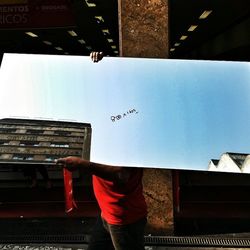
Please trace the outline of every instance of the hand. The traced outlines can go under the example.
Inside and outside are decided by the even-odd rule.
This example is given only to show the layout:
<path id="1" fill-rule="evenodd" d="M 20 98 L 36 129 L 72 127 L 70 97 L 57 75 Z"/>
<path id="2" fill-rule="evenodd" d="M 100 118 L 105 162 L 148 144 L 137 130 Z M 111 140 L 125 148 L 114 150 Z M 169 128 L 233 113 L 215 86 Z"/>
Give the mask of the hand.
<path id="1" fill-rule="evenodd" d="M 89 161 L 83 159 L 79 157 L 68 156 L 70 157 L 61 158 L 57 159 L 56 164 L 62 164 L 68 169 L 71 171 L 78 169 L 80 167 L 88 167 L 89 165 Z"/>
<path id="2" fill-rule="evenodd" d="M 91 59 L 95 64 L 95 62 L 99 62 L 104 57 L 104 53 L 102 52 L 91 52 L 90 55 Z"/>

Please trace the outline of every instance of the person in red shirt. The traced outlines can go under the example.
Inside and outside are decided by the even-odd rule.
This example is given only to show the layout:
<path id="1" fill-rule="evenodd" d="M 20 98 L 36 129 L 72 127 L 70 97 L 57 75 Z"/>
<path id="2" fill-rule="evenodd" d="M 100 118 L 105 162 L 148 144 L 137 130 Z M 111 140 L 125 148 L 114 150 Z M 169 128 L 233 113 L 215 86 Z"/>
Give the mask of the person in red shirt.
<path id="1" fill-rule="evenodd" d="M 142 180 L 143 172 L 142 168 L 123 167 L 107 165 L 96 163 L 76 157 L 67 157 L 56 160 L 58 164 L 63 164 L 68 170 L 72 171 L 79 168 L 83 169 L 87 173 L 93 174 L 93 187 L 96 198 L 101 210 L 101 215 L 97 220 L 88 249 L 91 250 L 99 250 L 110 249 L 111 243 L 116 250 L 140 250 L 144 249 L 144 231 L 147 220 L 147 209 L 145 200 L 143 194 Z"/>
<path id="2" fill-rule="evenodd" d="M 88 250 L 103 250 L 107 249 L 124 250 L 144 250 L 144 231 L 147 221 L 147 208 L 143 193 L 142 179 L 143 173 L 143 168 L 137 168 L 114 166 L 96 163 L 76 157 L 65 157 L 57 160 L 57 163 L 61 163 L 68 169 L 73 171 L 74 169 L 81 168 L 88 173 L 92 174 L 94 192 L 101 211 L 101 215 L 97 219 L 88 248 Z M 99 62 L 104 56 L 103 52 L 91 52 L 90 57 L 93 62 Z"/>

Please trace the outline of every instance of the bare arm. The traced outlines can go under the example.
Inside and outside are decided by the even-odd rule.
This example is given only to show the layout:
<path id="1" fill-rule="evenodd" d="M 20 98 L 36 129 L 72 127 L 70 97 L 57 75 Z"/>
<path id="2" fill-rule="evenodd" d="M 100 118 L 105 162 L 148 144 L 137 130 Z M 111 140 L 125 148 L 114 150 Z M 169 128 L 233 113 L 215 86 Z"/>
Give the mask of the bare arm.
<path id="1" fill-rule="evenodd" d="M 109 165 L 101 164 L 82 159 L 83 158 L 69 156 L 65 158 L 61 158 L 57 160 L 57 164 L 61 164 L 65 165 L 66 168 L 72 171 L 79 168 L 83 168 L 86 173 L 92 174 L 107 180 L 112 181 L 116 181 L 121 183 L 125 183 L 127 182 L 129 178 L 131 173 L 131 169 L 129 168 L 122 167 Z"/>

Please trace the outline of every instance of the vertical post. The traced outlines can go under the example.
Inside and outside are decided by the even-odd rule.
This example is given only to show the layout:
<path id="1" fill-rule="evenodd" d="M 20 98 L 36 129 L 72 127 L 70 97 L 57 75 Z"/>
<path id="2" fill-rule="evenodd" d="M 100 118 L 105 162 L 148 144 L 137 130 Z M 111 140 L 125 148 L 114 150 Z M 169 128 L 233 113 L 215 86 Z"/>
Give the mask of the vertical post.
<path id="1" fill-rule="evenodd" d="M 119 34 L 120 56 L 127 57 L 161 58 L 168 58 L 169 54 L 169 45 L 168 14 L 168 0 L 118 0 L 119 28 Z"/>
<path id="2" fill-rule="evenodd" d="M 118 0 L 119 28 L 119 42 L 120 56 L 125 57 L 159 58 L 168 58 L 169 54 L 169 46 L 168 11 L 169 13 L 168 5 L 169 7 L 168 0 Z M 148 207 L 148 226 L 147 233 L 162 235 L 173 233 L 173 205 L 172 182 L 172 174 L 171 170 L 153 169 L 145 169 L 143 182 L 144 186 L 144 193 Z"/>

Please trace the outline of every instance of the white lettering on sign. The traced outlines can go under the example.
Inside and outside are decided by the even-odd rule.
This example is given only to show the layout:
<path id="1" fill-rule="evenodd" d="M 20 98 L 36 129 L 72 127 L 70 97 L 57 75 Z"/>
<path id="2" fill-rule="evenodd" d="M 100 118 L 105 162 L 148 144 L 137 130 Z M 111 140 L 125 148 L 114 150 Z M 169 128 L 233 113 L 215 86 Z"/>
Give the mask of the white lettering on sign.
<path id="1" fill-rule="evenodd" d="M 29 10 L 29 9 L 28 5 L 23 5 L 25 6 L 8 6 L 0 7 L 0 12 L 5 13 L 13 13 L 28 12 Z"/>
<path id="2" fill-rule="evenodd" d="M 67 10 L 68 9 L 67 6 L 63 5 L 45 5 L 41 7 L 41 10 L 54 10 L 52 11 L 57 10 Z"/>
<path id="3" fill-rule="evenodd" d="M 0 24 L 23 24 L 28 22 L 28 18 L 27 14 L 10 14 L 6 15 L 0 14 Z"/>
<path id="4" fill-rule="evenodd" d="M 0 7 L 0 24 L 26 24 L 28 21 L 28 15 L 29 9 L 28 5 L 16 5 L 14 6 L 4 6 Z"/>

